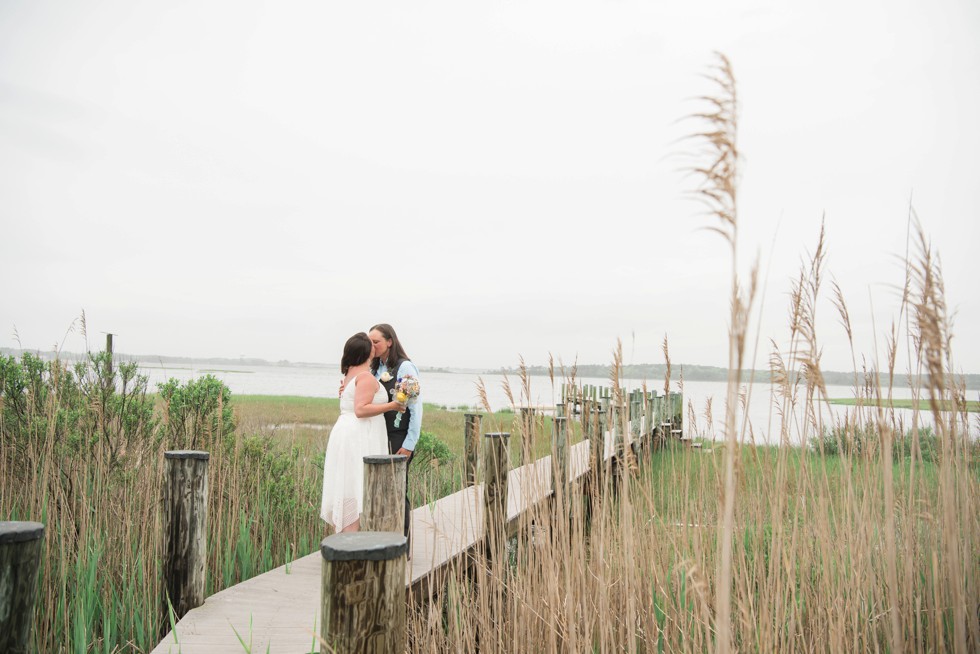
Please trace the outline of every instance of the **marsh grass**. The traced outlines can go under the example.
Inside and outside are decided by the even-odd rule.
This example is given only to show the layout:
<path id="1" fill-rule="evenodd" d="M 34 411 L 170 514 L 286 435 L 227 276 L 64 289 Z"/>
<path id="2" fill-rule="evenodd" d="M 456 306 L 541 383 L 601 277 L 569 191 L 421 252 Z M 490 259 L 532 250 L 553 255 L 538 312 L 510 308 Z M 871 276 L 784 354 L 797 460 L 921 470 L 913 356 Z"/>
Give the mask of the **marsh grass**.
<path id="1" fill-rule="evenodd" d="M 708 164 L 694 169 L 705 182 L 698 192 L 733 251 L 730 327 L 731 372 L 724 407 L 724 441 L 700 450 L 667 443 L 645 467 L 618 466 L 620 478 L 586 489 L 590 511 L 585 513 L 578 492 L 525 516 L 510 556 L 496 559 L 477 553 L 458 569 L 443 593 L 416 607 L 409 625 L 412 652 L 613 651 L 640 652 L 816 651 L 967 652 L 980 650 L 979 518 L 980 465 L 950 347 L 952 333 L 943 293 L 941 269 L 920 229 L 907 264 L 899 315 L 886 343 L 883 363 L 872 357 L 855 376 L 857 406 L 835 424 L 825 423 L 828 398 L 821 371 L 816 309 L 822 293 L 827 243 L 822 229 L 813 255 L 802 267 L 790 293 L 788 346 L 773 345 L 770 361 L 776 390 L 773 400 L 779 446 L 756 446 L 744 409 L 752 386 L 741 381 L 756 274 L 742 287 L 735 266 L 737 164 L 734 74 L 722 57 L 710 76 L 719 96 L 705 98 L 711 109 L 699 116 L 708 126 L 696 136 L 707 144 Z M 900 346 L 908 350 L 911 363 L 903 377 L 927 380 L 912 393 L 929 404 L 929 430 L 917 403 L 909 425 L 889 408 Z M 834 302 L 857 361 L 848 312 L 840 289 L 834 285 Z M 702 409 L 709 424 L 713 418 L 711 405 Z M 539 426 L 532 439 L 548 438 Z"/>
<path id="2" fill-rule="evenodd" d="M 46 527 L 32 647 L 37 652 L 148 651 L 159 639 L 169 621 L 161 574 L 162 541 L 160 507 L 164 451 L 190 445 L 209 451 L 209 521 L 206 593 L 211 593 L 289 561 L 314 548 L 323 531 L 312 498 L 319 497 L 320 471 L 299 448 L 283 446 L 259 434 L 238 435 L 223 431 L 232 422 L 225 388 L 212 378 L 170 397 L 166 408 L 162 397 L 147 393 L 146 380 L 133 365 L 112 365 L 105 352 L 91 355 L 88 362 L 69 366 L 60 361 L 44 362 L 27 354 L 21 363 L 4 358 L 0 374 L 0 514 L 5 519 L 42 521 Z M 175 424 L 177 404 L 187 411 L 180 414 L 187 430 Z"/>
<path id="3" fill-rule="evenodd" d="M 803 374 L 803 356 L 772 357 L 798 364 L 778 366 L 782 446 L 751 446 L 740 432 L 730 532 L 722 529 L 730 443 L 712 443 L 708 452 L 668 443 L 646 462 L 618 468 L 622 478 L 557 499 L 559 519 L 546 505 L 525 516 L 505 558 L 495 561 L 475 552 L 430 602 L 413 606 L 409 623 L 411 651 L 703 651 L 717 646 L 720 538 L 731 536 L 731 636 L 734 649 L 764 651 L 971 651 L 980 640 L 969 617 L 977 615 L 977 496 L 979 473 L 976 444 L 967 439 L 966 415 L 939 410 L 933 417 L 942 430 L 901 427 L 895 415 L 868 401 L 849 411 L 839 425 L 821 425 L 814 403 L 822 402 L 814 373 Z M 37 391 L 38 409 L 45 417 L 27 444 L 12 444 L 12 425 L 4 422 L 0 498 L 5 518 L 40 517 L 49 525 L 35 633 L 37 651 L 147 651 L 167 623 L 160 594 L 158 502 L 164 444 L 134 438 L 112 465 L 109 446 L 95 448 L 83 462 L 69 455 L 58 428 L 58 399 Z M 288 397 L 234 398 L 236 434 L 229 447 L 214 447 L 211 463 L 209 593 L 312 551 L 324 531 L 317 514 L 325 431 L 267 427 L 288 424 L 328 424 L 335 418 L 336 401 Z M 427 410 L 426 430 L 439 429 L 456 458 L 419 478 L 416 507 L 459 488 L 457 465 L 462 451 L 463 414 Z M 550 453 L 551 418 L 539 415 L 533 422 L 536 456 Z M 518 413 L 507 411 L 485 416 L 484 430 L 520 430 Z M 791 447 L 790 431 L 801 426 L 811 438 L 825 433 L 824 446 Z M 861 385 L 858 397 L 888 395 L 871 385 Z M 520 462 L 518 439 L 510 439 L 512 467 Z M 937 403 L 955 400 L 936 387 Z M 268 475 L 269 461 L 279 461 L 278 474 Z M 705 421 L 712 421 L 712 406 L 705 406 Z M 89 404 L 98 406 L 98 383 Z M 104 432 L 95 415 L 95 433 Z"/>
<path id="4" fill-rule="evenodd" d="M 915 408 L 922 412 L 928 412 L 931 406 L 928 400 L 922 399 L 917 400 L 896 398 L 889 400 L 878 401 L 871 399 L 860 400 L 856 398 L 832 398 L 827 401 L 831 404 L 850 406 L 858 406 L 879 405 L 885 408 L 911 409 Z M 962 410 L 975 413 L 980 411 L 980 401 L 968 400 L 961 406 L 952 400 L 939 403 L 940 410 L 947 411 L 953 411 Z"/>
<path id="5" fill-rule="evenodd" d="M 194 381 L 190 393 L 151 393 L 135 364 L 111 365 L 106 353 L 95 353 L 84 363 L 47 362 L 28 355 L 21 362 L 3 358 L 0 375 L 0 515 L 5 520 L 39 520 L 47 526 L 32 648 L 37 652 L 149 651 L 169 625 L 162 582 L 160 497 L 164 450 L 191 447 L 209 450 L 209 522 L 206 591 L 208 595 L 312 552 L 327 531 L 318 514 L 325 443 L 339 412 L 338 400 L 284 396 L 231 396 L 218 380 Z M 431 432 L 411 473 L 412 504 L 420 506 L 461 488 L 463 413 L 426 406 L 426 432 Z M 495 423 L 510 429 L 513 411 L 491 417 Z"/>
<path id="6" fill-rule="evenodd" d="M 833 301 L 853 351 L 856 406 L 833 425 L 825 422 L 826 391 L 821 373 L 816 308 L 824 292 L 826 242 L 822 229 L 812 256 L 801 268 L 790 292 L 788 345 L 773 344 L 769 362 L 775 382 L 776 446 L 756 446 L 743 410 L 751 385 L 740 380 L 756 274 L 742 287 L 735 264 L 737 166 L 734 76 L 726 60 L 711 73 L 721 97 L 709 98 L 708 129 L 699 133 L 714 154 L 698 171 L 707 181 L 701 192 L 733 252 L 730 339 L 732 371 L 723 409 L 724 441 L 699 450 L 667 442 L 648 460 L 608 469 L 601 485 L 589 483 L 522 516 L 516 537 L 470 554 L 451 571 L 444 588 L 409 611 L 410 652 L 606 652 L 803 651 L 970 652 L 980 650 L 980 506 L 980 464 L 951 347 L 952 331 L 938 261 L 921 229 L 915 231 L 897 318 L 889 331 L 882 361 L 858 356 L 842 291 L 833 284 Z M 144 410 L 126 415 L 104 381 L 54 365 L 40 381 L 0 396 L 0 511 L 5 519 L 38 519 L 47 525 L 33 648 L 42 652 L 146 651 L 167 623 L 161 598 L 159 488 L 165 442 Z M 236 433 L 198 434 L 212 449 L 208 576 L 209 593 L 310 551 L 324 532 L 317 513 L 325 432 L 303 427 L 270 430 L 269 425 L 328 425 L 336 418 L 336 401 L 236 398 Z M 529 429 L 514 410 L 532 391 L 525 369 L 507 389 L 512 408 L 484 416 L 484 432 Z M 426 409 L 426 426 L 462 458 L 463 414 Z M 917 402 L 909 425 L 888 406 L 897 378 L 925 379 L 912 396 L 928 404 L 929 428 Z M 417 506 L 457 487 L 457 469 L 451 459 L 420 486 Z M 529 424 L 536 457 L 550 452 L 551 422 L 540 415 Z M 145 407 L 145 389 L 133 375 L 130 407 Z M 551 366 L 551 385 L 573 380 L 575 371 Z M 714 422 L 715 407 L 688 407 L 688 416 Z M 511 465 L 520 462 L 520 438 L 510 439 Z M 37 418 L 11 423 L 12 406 Z M 908 351 L 909 370 L 898 370 L 898 351 Z M 667 373 L 665 391 L 681 387 Z"/>
<path id="7" fill-rule="evenodd" d="M 699 652 L 720 648 L 718 596 L 724 589 L 730 597 L 729 646 L 737 651 L 975 651 L 980 646 L 977 499 L 980 488 L 980 448 L 968 435 L 968 415 L 940 410 L 957 393 L 955 384 L 917 390 L 938 397 L 931 422 L 939 427 L 919 428 L 924 418 L 916 413 L 910 426 L 870 400 L 888 393 L 873 385 L 856 392 L 867 399 L 832 426 L 822 422 L 825 391 L 821 388 L 812 312 L 805 306 L 794 306 L 798 325 L 811 322 L 785 356 L 772 356 L 782 381 L 776 394 L 782 443 L 775 446 L 752 446 L 747 426 L 735 436 L 700 450 L 669 442 L 638 468 L 619 467 L 620 480 L 594 490 L 583 486 L 522 518 L 520 530 L 503 561 L 476 553 L 456 570 L 442 594 L 414 607 L 410 621 L 410 651 L 564 652 L 568 651 Z M 820 292 L 813 276 L 824 274 L 812 259 L 801 276 L 803 292 Z M 730 539 L 727 550 L 731 574 L 726 590 L 719 574 L 724 539 Z M 797 429 L 811 446 L 792 446 Z M 538 424 L 534 441 L 547 440 L 549 433 Z M 583 507 L 582 494 L 592 494 L 591 514 Z M 812 306 L 813 301 L 798 293 L 793 301 Z M 712 410 L 707 405 L 703 416 L 710 423 Z M 734 499 L 727 513 L 726 494 Z"/>

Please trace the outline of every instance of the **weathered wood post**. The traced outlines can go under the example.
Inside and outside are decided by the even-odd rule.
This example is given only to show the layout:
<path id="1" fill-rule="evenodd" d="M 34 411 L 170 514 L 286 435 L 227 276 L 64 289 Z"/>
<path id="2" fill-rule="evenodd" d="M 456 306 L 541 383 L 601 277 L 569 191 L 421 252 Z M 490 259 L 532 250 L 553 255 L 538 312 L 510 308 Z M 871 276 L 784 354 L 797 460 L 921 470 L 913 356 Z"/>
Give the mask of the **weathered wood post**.
<path id="1" fill-rule="evenodd" d="M 499 560 L 506 542 L 506 535 L 509 461 L 508 448 L 509 433 L 486 433 L 485 438 L 484 457 L 484 547 L 488 557 Z"/>
<path id="2" fill-rule="evenodd" d="M 404 496 L 406 484 L 407 464 L 408 457 L 404 455 L 374 455 L 363 457 L 364 466 L 363 511 L 359 528 L 364 531 L 391 532 L 404 533 Z"/>
<path id="3" fill-rule="evenodd" d="M 673 426 L 672 431 L 676 432 L 678 438 L 683 438 L 683 397 L 682 393 L 672 394 L 672 417 L 671 421 Z"/>
<path id="4" fill-rule="evenodd" d="M 464 486 L 468 487 L 476 485 L 478 478 L 478 461 L 479 441 L 481 432 L 482 414 L 465 414 L 464 421 Z"/>
<path id="5" fill-rule="evenodd" d="M 642 418 L 642 403 L 640 395 L 641 390 L 635 390 L 632 396 L 631 405 L 631 419 L 630 423 L 631 439 L 631 445 L 637 464 L 639 464 L 642 456 L 641 426 Z"/>
<path id="6" fill-rule="evenodd" d="M 647 435 L 647 430 L 649 423 L 649 414 L 647 411 L 647 392 L 640 390 L 638 396 L 637 400 L 640 419 L 639 424 L 637 429 L 639 446 L 642 453 L 642 458 L 649 458 L 650 450 L 650 444 Z"/>
<path id="7" fill-rule="evenodd" d="M 202 451 L 166 451 L 165 456 L 165 477 L 163 483 L 164 586 L 165 590 L 164 606 L 172 606 L 176 619 L 180 619 L 190 610 L 203 604 L 205 599 L 208 474 L 209 453 Z"/>
<path id="8" fill-rule="evenodd" d="M 608 418 L 611 414 L 611 403 L 610 398 L 608 393 L 608 389 L 603 389 L 600 398 L 600 403 L 601 409 L 607 417 L 607 430 L 608 428 Z"/>
<path id="9" fill-rule="evenodd" d="M 597 495 L 601 494 L 603 487 L 606 468 L 605 455 L 605 436 L 607 429 L 607 414 L 605 408 L 600 405 L 596 411 L 594 417 L 595 421 L 594 440 L 590 448 L 593 454 L 595 465 L 593 472 L 594 478 L 594 488 Z"/>
<path id="10" fill-rule="evenodd" d="M 636 390 L 631 394 L 630 405 L 630 446 L 638 464 L 641 462 L 642 454 L 641 426 L 642 416 L 642 403 Z"/>
<path id="11" fill-rule="evenodd" d="M 662 444 L 666 444 L 671 436 L 671 426 L 669 414 L 669 395 L 658 397 L 658 414 L 660 431 L 659 438 Z"/>
<path id="12" fill-rule="evenodd" d="M 582 435 L 582 439 L 590 442 L 590 451 L 593 431 L 592 427 L 593 427 L 591 415 L 593 404 L 591 400 L 586 398 L 583 398 L 580 408 L 580 413 L 579 418 L 581 425 Z M 588 466 L 591 467 L 591 461 Z"/>
<path id="13" fill-rule="evenodd" d="M 107 363 L 107 370 L 109 378 L 111 379 L 113 372 L 113 333 L 106 333 L 106 352 L 108 356 Z"/>
<path id="14" fill-rule="evenodd" d="M 622 419 L 622 408 L 619 402 L 615 402 L 612 406 L 611 421 L 609 428 L 612 435 L 613 449 L 613 455 L 614 459 L 621 463 L 623 458 L 623 430 L 621 425 Z"/>
<path id="15" fill-rule="evenodd" d="M 629 468 L 629 458 L 627 452 L 628 424 L 624 427 L 624 414 L 627 409 L 621 396 L 613 398 L 609 429 L 610 429 L 613 446 L 613 454 L 610 462 L 612 490 L 614 494 L 618 494 L 622 477 L 626 474 Z"/>
<path id="16" fill-rule="evenodd" d="M 520 429 L 521 435 L 521 465 L 527 465 L 534 462 L 534 417 L 533 408 L 529 407 L 523 407 L 520 409 L 521 419 Z"/>
<path id="17" fill-rule="evenodd" d="M 333 534 L 321 542 L 322 565 L 321 580 L 321 654 L 401 654 L 406 649 L 406 594 L 405 569 L 408 546 L 407 539 L 402 533 L 361 531 Z M 403 518 L 400 514 L 402 503 L 398 501 L 399 527 Z"/>
<path id="18" fill-rule="evenodd" d="M 43 545 L 44 525 L 38 522 L 2 521 L 0 525 L 0 652 L 9 652 L 13 654 L 23 654 L 29 651 L 30 636 L 33 623 L 39 570 Z"/>
<path id="19" fill-rule="evenodd" d="M 569 493 L 568 427 L 566 417 L 555 417 L 553 425 L 552 446 L 552 489 L 554 506 L 562 513 L 558 515 L 567 515 L 570 498 Z"/>
<path id="20" fill-rule="evenodd" d="M 583 480 L 585 521 L 586 526 L 590 522 L 594 495 L 596 491 L 595 484 L 595 473 L 598 463 L 596 443 L 597 439 L 595 426 L 594 403 L 587 393 L 582 399 L 580 416 L 583 440 L 588 441 L 587 465 Z"/>
<path id="21" fill-rule="evenodd" d="M 650 390 L 646 398 L 645 417 L 645 438 L 649 455 L 652 459 L 652 454 L 655 449 L 655 426 L 656 422 L 655 418 L 654 405 L 656 394 L 656 390 Z"/>

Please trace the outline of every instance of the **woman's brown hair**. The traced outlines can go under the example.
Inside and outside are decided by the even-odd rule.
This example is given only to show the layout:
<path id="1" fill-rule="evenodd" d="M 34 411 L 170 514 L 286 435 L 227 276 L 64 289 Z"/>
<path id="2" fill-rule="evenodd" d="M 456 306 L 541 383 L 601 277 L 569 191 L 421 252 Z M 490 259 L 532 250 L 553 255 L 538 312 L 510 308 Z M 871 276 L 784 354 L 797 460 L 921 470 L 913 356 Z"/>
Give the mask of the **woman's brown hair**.
<path id="1" fill-rule="evenodd" d="M 373 350 L 372 342 L 366 333 L 360 332 L 350 337 L 345 344 L 341 365 L 342 374 L 346 375 L 350 367 L 361 365 L 369 359 Z"/>
<path id="2" fill-rule="evenodd" d="M 401 344 L 392 326 L 388 324 L 382 323 L 373 326 L 369 331 L 378 330 L 386 340 L 390 340 L 391 342 L 385 363 L 409 360 L 408 356 Z M 381 362 L 379 356 L 373 359 L 371 366 L 372 373 L 376 374 L 379 368 Z M 390 371 L 395 375 L 398 371 Z"/>

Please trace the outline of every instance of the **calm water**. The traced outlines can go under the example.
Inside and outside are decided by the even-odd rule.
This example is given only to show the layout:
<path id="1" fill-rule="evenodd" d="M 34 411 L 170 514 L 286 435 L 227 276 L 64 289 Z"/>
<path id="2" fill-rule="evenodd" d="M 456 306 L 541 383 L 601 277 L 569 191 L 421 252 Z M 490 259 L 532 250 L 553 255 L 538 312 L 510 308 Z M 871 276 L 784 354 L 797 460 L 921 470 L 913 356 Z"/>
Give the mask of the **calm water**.
<path id="1" fill-rule="evenodd" d="M 156 362 L 142 362 L 142 371 L 150 378 L 150 388 L 155 391 L 157 383 L 173 378 L 183 381 L 209 374 L 221 379 L 235 395 L 293 395 L 313 397 L 336 397 L 341 375 L 338 367 L 244 366 L 223 364 L 217 367 L 205 364 L 183 363 L 169 367 Z M 424 402 L 455 408 L 468 408 L 481 411 L 478 384 L 482 378 L 491 410 L 512 406 L 505 391 L 505 382 L 509 381 L 514 398 L 521 405 L 520 380 L 516 377 L 462 373 L 423 372 L 421 378 Z M 692 427 L 698 436 L 719 438 L 724 418 L 726 383 L 686 381 L 684 385 L 685 430 L 691 433 Z M 756 442 L 778 442 L 780 421 L 770 384 L 756 383 L 746 397 L 747 414 Z M 530 404 L 543 407 L 553 406 L 560 398 L 560 388 L 553 388 L 548 377 L 531 377 Z M 846 407 L 821 407 L 821 418 L 829 426 L 851 409 Z M 803 419 L 801 409 L 791 416 L 791 441 L 799 442 L 799 426 Z M 849 398 L 855 395 L 851 387 L 832 387 L 827 388 L 831 397 Z M 913 413 L 909 410 L 896 410 L 896 416 L 910 427 Z M 895 398 L 911 398 L 911 389 L 899 388 L 892 393 Z M 587 384 L 608 385 L 608 379 L 580 379 Z M 630 389 L 642 387 L 641 380 L 625 380 L 625 386 Z M 980 425 L 975 418 L 970 424 L 975 438 L 980 431 Z M 663 379 L 647 384 L 662 393 Z M 920 412 L 920 422 L 931 424 L 930 416 Z M 689 419 L 691 409 L 696 413 L 693 425 Z M 709 399 L 711 403 L 711 420 L 707 414 Z"/>

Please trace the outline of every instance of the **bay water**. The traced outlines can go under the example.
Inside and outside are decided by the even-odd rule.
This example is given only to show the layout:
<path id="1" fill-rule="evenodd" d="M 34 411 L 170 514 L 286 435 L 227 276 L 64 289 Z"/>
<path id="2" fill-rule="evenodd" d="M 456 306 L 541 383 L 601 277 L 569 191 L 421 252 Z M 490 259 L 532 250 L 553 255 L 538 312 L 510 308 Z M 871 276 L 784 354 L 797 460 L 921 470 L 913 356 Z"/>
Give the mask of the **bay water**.
<path id="1" fill-rule="evenodd" d="M 306 365 L 246 365 L 187 362 L 172 365 L 151 361 L 139 361 L 141 372 L 149 377 L 151 391 L 156 391 L 157 384 L 173 378 L 183 382 L 209 374 L 223 381 L 234 395 L 286 395 L 336 398 L 342 376 L 338 367 Z M 530 405 L 549 412 L 561 398 L 561 380 L 556 378 L 554 383 L 546 376 L 530 376 L 530 391 L 525 398 L 520 377 L 495 373 L 421 371 L 420 378 L 423 402 L 455 410 L 485 412 L 479 388 L 484 388 L 487 403 L 492 411 Z M 786 413 L 789 427 L 783 437 L 794 443 L 800 443 L 805 414 L 802 406 L 786 405 L 770 383 L 756 383 L 741 386 L 738 418 L 740 427 L 744 422 L 746 439 L 761 443 L 778 443 L 781 437 L 782 414 Z M 683 391 L 685 410 L 685 434 L 702 438 L 722 439 L 727 383 L 715 381 L 684 381 L 682 389 L 677 380 L 672 380 L 670 391 Z M 817 403 L 817 413 L 822 425 L 830 427 L 855 408 Z M 854 387 L 830 386 L 826 389 L 831 398 L 854 398 Z M 895 409 L 896 417 L 909 429 L 912 425 L 912 410 Z M 912 398 L 912 390 L 906 387 L 895 387 L 891 396 L 897 399 Z M 585 378 L 576 380 L 580 384 L 611 386 L 608 379 Z M 664 379 L 646 380 L 646 387 L 664 393 Z M 644 380 L 624 379 L 621 384 L 628 390 L 643 387 Z M 931 416 L 926 412 L 919 412 L 919 425 L 931 425 Z M 978 421 L 973 419 L 969 429 L 975 438 L 980 431 Z"/>

